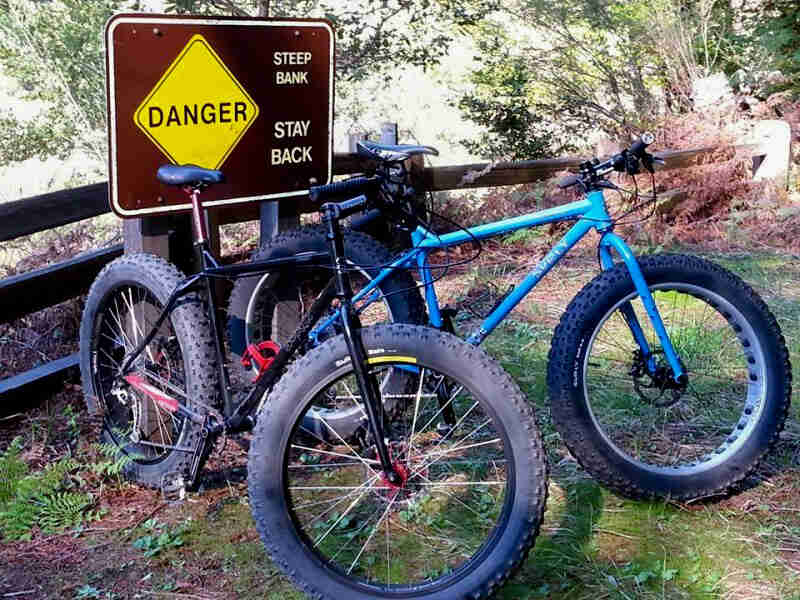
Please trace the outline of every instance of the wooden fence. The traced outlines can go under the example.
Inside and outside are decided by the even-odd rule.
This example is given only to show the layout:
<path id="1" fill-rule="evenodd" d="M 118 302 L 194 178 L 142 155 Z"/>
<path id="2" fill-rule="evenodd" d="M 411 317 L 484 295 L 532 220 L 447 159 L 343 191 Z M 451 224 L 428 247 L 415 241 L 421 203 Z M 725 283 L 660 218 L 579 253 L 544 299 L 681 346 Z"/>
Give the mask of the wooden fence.
<path id="1" fill-rule="evenodd" d="M 79 254 L 71 259 L 29 272 L 0 280 L 0 325 L 85 293 L 103 266 L 123 253 L 123 244 Z M 0 242 L 39 232 L 104 214 L 109 212 L 106 182 L 0 204 Z M 411 166 L 418 187 L 430 191 L 438 191 L 529 183 L 549 178 L 560 171 L 575 169 L 584 158 L 561 158 L 517 162 L 483 163 L 438 167 L 422 167 L 418 162 Z M 148 250 L 165 256 L 186 269 L 185 258 L 191 256 L 188 217 L 178 216 L 126 220 L 125 226 L 125 250 Z M 6 399 L 23 394 L 27 396 L 60 380 L 78 365 L 78 355 L 74 354 L 0 381 L 0 414 Z M 657 153 L 665 162 L 659 170 L 682 168 L 701 163 L 713 152 L 712 148 Z M 252 204 L 220 210 L 209 217 L 213 225 L 259 219 L 259 204 Z M 334 175 L 345 175 L 365 171 L 370 167 L 354 154 L 334 154 Z M 281 216 L 289 216 L 316 211 L 305 198 L 280 203 Z M 681 195 L 680 190 L 669 193 L 673 201 Z"/>

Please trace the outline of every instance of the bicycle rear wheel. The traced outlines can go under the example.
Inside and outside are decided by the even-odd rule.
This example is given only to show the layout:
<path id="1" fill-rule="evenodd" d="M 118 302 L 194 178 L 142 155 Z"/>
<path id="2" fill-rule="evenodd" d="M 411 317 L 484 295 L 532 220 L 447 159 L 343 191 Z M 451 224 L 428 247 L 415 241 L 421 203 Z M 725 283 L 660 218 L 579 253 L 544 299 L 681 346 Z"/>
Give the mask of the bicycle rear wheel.
<path id="1" fill-rule="evenodd" d="M 320 437 L 304 427 L 306 413 L 343 399 L 361 411 L 362 404 L 343 337 L 334 338 L 297 361 L 277 384 L 258 421 L 250 451 L 248 476 L 251 507 L 258 529 L 272 559 L 310 596 L 335 599 L 398 598 L 483 598 L 494 592 L 524 560 L 536 537 L 543 513 L 547 488 L 544 454 L 533 415 L 521 391 L 495 361 L 479 350 L 450 335 L 426 328 L 390 324 L 364 329 L 363 338 L 373 376 L 381 377 L 387 370 L 404 369 L 416 384 L 386 427 L 389 451 L 403 483 L 394 486 L 383 479 L 366 427 L 346 439 L 329 428 L 335 440 Z M 457 419 L 448 425 L 441 415 L 451 407 Z M 450 391 L 445 398 L 436 391 L 444 386 Z"/>
<path id="2" fill-rule="evenodd" d="M 157 401 L 156 396 L 166 397 L 203 418 L 216 401 L 215 357 L 210 326 L 201 302 L 195 294 L 184 297 L 160 327 L 156 336 L 134 363 L 132 373 L 142 385 L 137 386 L 120 376 L 120 369 L 126 358 L 153 327 L 174 288 L 182 277 L 176 268 L 162 259 L 145 253 L 122 256 L 104 268 L 90 288 L 81 324 L 80 363 L 84 392 L 89 412 L 103 415 L 102 441 L 114 445 L 127 459 L 123 471 L 128 478 L 151 487 L 171 485 L 181 476 L 188 485 L 189 469 L 201 442 L 201 424 L 170 410 L 170 401 Z M 143 385 L 149 386 L 155 393 L 143 393 Z"/>
<path id="3" fill-rule="evenodd" d="M 258 374 L 256 366 L 245 367 L 241 360 L 248 346 L 269 340 L 284 345 L 291 337 L 316 297 L 332 277 L 331 269 L 322 267 L 274 270 L 259 277 L 242 278 L 236 281 L 230 299 L 228 315 L 228 336 L 231 353 L 231 374 L 237 386 L 244 387 Z M 362 323 L 368 325 L 386 322 L 420 324 L 425 322 L 425 308 L 417 285 L 408 270 L 396 270 L 378 286 L 380 299 L 366 298 L 355 305 Z M 391 256 L 385 247 L 365 234 L 351 231 L 344 231 L 345 258 L 350 267 L 351 287 L 357 292 L 380 272 L 380 266 L 391 262 Z M 324 227 L 314 226 L 283 232 L 263 246 L 254 255 L 252 260 L 263 260 L 296 255 L 313 251 L 327 251 L 328 244 Z M 360 425 L 362 414 L 350 405 L 331 405 L 307 414 L 307 427 L 325 436 L 327 429 L 321 425 L 321 416 L 343 436 L 350 435 Z M 407 390 L 408 380 L 403 371 L 387 372 L 380 385 L 386 390 L 388 412 L 394 409 L 394 398 Z M 337 322 L 313 340 L 308 340 L 297 353 L 302 355 L 316 345 L 342 332 Z"/>
<path id="4" fill-rule="evenodd" d="M 291 337 L 313 300 L 334 274 L 330 268 L 314 267 L 310 268 L 276 270 L 257 277 L 240 278 L 235 282 L 229 301 L 227 330 L 232 358 L 231 372 L 242 382 L 257 375 L 257 367 L 243 367 L 241 360 L 248 346 L 268 340 L 283 344 Z M 363 325 L 393 322 L 398 323 L 425 324 L 425 308 L 417 284 L 408 271 L 398 269 L 380 284 L 379 289 L 382 296 L 379 301 L 356 303 Z M 391 262 L 391 256 L 387 249 L 371 237 L 359 232 L 344 231 L 345 257 L 351 269 L 351 285 L 356 292 L 380 272 L 380 266 Z M 282 232 L 258 249 L 252 256 L 252 260 L 267 260 L 311 252 L 322 252 L 328 249 L 325 227 L 311 226 Z M 323 333 L 318 343 L 341 332 L 335 326 Z M 306 352 L 315 342 L 309 342 L 301 351 Z"/>

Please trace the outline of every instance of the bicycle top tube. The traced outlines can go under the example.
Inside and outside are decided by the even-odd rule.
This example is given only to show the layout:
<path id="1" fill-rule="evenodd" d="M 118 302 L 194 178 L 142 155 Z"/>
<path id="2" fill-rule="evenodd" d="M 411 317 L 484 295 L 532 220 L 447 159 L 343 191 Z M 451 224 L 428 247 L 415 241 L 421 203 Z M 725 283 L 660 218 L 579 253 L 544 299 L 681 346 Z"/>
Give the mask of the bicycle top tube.
<path id="1" fill-rule="evenodd" d="M 420 224 L 412 234 L 413 247 L 392 263 L 383 268 L 378 275 L 354 296 L 354 302 L 374 296 L 377 286 L 397 268 L 409 268 L 416 264 L 424 288 L 430 323 L 435 327 L 441 327 L 443 322 L 431 274 L 431 268 L 442 269 L 440 265 L 430 267 L 427 263 L 427 255 L 432 251 L 461 244 L 477 239 L 486 239 L 519 230 L 556 222 L 576 221 L 566 233 L 518 284 L 502 300 L 466 340 L 473 345 L 479 345 L 560 260 L 593 228 L 604 235 L 600 243 L 613 246 L 633 276 L 638 291 L 648 307 L 648 313 L 658 333 L 676 377 L 680 376 L 682 370 L 645 283 L 635 276 L 639 273 L 634 255 L 621 238 L 613 235 L 613 244 L 606 243 L 605 236 L 610 233 L 613 223 L 607 209 L 602 190 L 596 189 L 586 194 L 583 199 L 560 206 L 444 234 L 435 234 Z M 320 332 L 334 323 L 338 316 L 332 315 L 311 332 L 312 339 L 316 339 Z"/>
<path id="2" fill-rule="evenodd" d="M 601 191 L 592 191 L 583 199 L 563 205 L 498 221 L 466 228 L 461 230 L 443 234 L 436 234 L 420 225 L 416 231 L 418 238 L 414 244 L 415 248 L 431 250 L 453 246 L 471 241 L 476 238 L 480 240 L 498 236 L 526 228 L 530 228 L 557 222 L 579 219 L 586 219 L 599 228 L 609 226 L 611 222 L 605 206 L 605 200 Z"/>

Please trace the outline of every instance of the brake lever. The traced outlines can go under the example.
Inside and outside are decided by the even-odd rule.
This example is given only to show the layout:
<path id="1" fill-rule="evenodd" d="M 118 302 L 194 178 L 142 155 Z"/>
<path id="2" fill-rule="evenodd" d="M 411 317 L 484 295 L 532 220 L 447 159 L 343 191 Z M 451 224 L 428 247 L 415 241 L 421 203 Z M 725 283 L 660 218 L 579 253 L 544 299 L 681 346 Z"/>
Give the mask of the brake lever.
<path id="1" fill-rule="evenodd" d="M 641 161 L 643 165 L 648 172 L 652 174 L 654 173 L 654 165 L 662 165 L 662 166 L 666 164 L 664 160 L 646 152 L 642 157 Z"/>

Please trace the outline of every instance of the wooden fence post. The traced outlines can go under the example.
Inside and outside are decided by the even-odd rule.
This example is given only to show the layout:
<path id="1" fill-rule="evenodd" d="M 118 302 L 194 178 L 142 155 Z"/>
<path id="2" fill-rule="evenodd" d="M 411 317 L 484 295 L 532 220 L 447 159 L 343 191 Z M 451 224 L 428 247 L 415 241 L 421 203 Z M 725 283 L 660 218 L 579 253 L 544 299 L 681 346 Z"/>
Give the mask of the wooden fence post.
<path id="1" fill-rule="evenodd" d="M 180 214 L 128 219 L 123 220 L 124 253 L 145 252 L 159 256 L 172 263 L 185 273 L 192 273 L 199 270 L 199 265 L 195 264 L 191 219 L 188 214 Z M 206 211 L 206 219 L 210 248 L 218 255 L 220 247 L 219 228 L 216 211 Z"/>
<path id="2" fill-rule="evenodd" d="M 366 133 L 361 132 L 359 133 L 355 133 L 349 134 L 348 139 L 348 151 L 352 154 L 357 152 L 357 142 L 366 140 Z"/>
<path id="3" fill-rule="evenodd" d="M 123 220 L 124 250 L 126 254 L 138 252 L 144 252 L 157 255 L 169 260 L 170 256 L 169 239 L 169 217 L 144 217 L 127 219 Z"/>

